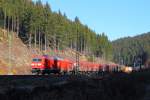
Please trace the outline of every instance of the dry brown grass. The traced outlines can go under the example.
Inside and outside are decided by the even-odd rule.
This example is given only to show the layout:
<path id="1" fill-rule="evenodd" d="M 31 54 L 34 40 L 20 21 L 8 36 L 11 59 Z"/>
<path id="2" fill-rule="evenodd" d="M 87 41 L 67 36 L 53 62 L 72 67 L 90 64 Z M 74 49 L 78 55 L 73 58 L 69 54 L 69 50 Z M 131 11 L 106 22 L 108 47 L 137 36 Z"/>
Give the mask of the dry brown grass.
<path id="1" fill-rule="evenodd" d="M 6 36 L 7 31 L 6 33 L 4 30 L 0 29 L 0 41 L 1 39 L 0 44 L 0 74 L 2 75 L 10 73 L 10 71 L 8 70 L 10 70 L 9 66 L 11 66 L 11 73 L 16 74 L 27 74 L 29 71 L 30 66 L 29 66 L 31 62 L 31 55 L 32 55 L 30 51 L 28 49 L 18 37 L 17 39 L 15 33 L 11 33 L 13 34 L 13 37 L 10 46 L 9 43 L 8 38 Z M 9 50 L 10 48 L 11 52 L 9 54 Z M 9 62 L 10 60 L 10 64 Z M 4 34 L 1 34 L 2 33 Z"/>

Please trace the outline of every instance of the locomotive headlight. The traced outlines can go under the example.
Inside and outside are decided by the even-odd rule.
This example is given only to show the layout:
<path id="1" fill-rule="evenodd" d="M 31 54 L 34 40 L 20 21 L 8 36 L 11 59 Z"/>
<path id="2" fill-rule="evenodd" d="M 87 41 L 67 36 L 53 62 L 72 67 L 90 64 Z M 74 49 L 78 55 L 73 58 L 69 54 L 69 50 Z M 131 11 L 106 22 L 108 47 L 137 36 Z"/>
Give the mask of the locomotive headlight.
<path id="1" fill-rule="evenodd" d="M 31 66 L 32 66 L 36 65 L 32 63 Z"/>
<path id="2" fill-rule="evenodd" d="M 38 62 L 38 66 L 41 66 L 43 64 L 39 63 Z"/>

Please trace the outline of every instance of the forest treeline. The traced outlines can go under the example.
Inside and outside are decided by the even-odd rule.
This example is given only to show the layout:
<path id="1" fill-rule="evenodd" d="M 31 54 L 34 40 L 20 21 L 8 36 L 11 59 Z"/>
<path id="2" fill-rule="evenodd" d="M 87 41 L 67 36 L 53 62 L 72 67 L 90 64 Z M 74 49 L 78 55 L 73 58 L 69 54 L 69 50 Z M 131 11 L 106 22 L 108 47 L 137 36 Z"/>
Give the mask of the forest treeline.
<path id="1" fill-rule="evenodd" d="M 82 24 L 79 18 L 77 17 L 76 16 L 74 20 L 70 20 L 65 13 L 60 12 L 62 11 L 54 12 L 52 11 L 49 3 L 44 4 L 39 0 L 36 2 L 34 2 L 30 0 L 0 0 L 0 27 L 8 31 L 9 35 L 11 35 L 11 32 L 16 32 L 18 37 L 22 39 L 25 44 L 27 44 L 29 48 L 38 48 L 41 50 L 46 50 L 49 46 L 51 49 L 64 50 L 67 48 L 74 49 L 80 52 L 84 53 L 88 55 L 94 55 L 98 57 L 101 57 L 105 59 L 110 59 L 112 56 L 112 46 L 105 33 L 103 33 L 99 34 L 90 29 L 87 25 Z"/>
<path id="2" fill-rule="evenodd" d="M 133 37 L 130 37 L 122 38 L 112 42 L 113 46 L 113 56 L 114 54 L 113 58 L 115 61 L 116 62 L 120 62 L 118 63 L 123 64 L 131 66 L 140 66 L 145 64 L 150 57 L 150 32 L 146 33 Z"/>

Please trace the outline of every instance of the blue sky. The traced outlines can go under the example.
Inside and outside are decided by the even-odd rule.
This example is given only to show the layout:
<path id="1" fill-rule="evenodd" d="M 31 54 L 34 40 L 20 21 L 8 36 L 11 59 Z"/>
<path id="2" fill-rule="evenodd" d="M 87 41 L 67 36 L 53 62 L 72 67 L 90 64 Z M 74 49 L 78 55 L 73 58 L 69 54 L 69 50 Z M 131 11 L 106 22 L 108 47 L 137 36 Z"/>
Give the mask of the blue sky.
<path id="1" fill-rule="evenodd" d="M 45 2 L 49 2 L 53 11 L 58 11 L 60 8 L 60 10 L 63 14 L 65 12 L 69 19 L 73 20 L 77 15 L 80 19 L 80 20 L 82 23 L 87 25 L 93 30 L 97 33 L 100 33 L 105 32 L 110 40 L 114 40 L 119 38 L 129 36 L 133 36 L 150 31 L 150 0 L 40 0 L 44 3 Z M 35 1 L 37 0 L 32 0 Z"/>

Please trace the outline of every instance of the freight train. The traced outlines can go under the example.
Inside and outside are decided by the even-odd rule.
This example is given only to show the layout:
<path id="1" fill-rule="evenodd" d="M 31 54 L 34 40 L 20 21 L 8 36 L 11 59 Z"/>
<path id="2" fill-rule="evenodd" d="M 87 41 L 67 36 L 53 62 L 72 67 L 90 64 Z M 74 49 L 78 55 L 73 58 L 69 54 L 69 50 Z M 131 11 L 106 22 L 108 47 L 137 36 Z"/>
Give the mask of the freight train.
<path id="1" fill-rule="evenodd" d="M 51 74 L 51 73 L 55 74 L 70 73 L 74 73 L 76 68 L 76 61 L 71 60 L 62 58 L 56 56 L 52 56 L 45 55 L 41 56 L 37 56 L 33 57 L 33 59 L 31 65 L 32 69 L 32 73 L 37 75 L 41 74 L 42 75 L 47 74 Z M 121 70 L 121 68 L 116 64 L 101 64 L 93 62 L 85 61 L 80 61 L 79 64 L 80 68 L 79 66 L 78 72 L 83 73 L 91 73 L 106 72 L 110 72 L 110 71 L 112 72 Z"/>

